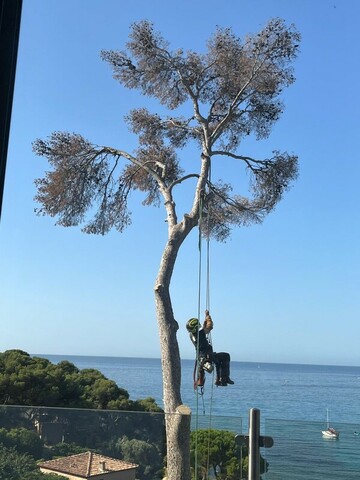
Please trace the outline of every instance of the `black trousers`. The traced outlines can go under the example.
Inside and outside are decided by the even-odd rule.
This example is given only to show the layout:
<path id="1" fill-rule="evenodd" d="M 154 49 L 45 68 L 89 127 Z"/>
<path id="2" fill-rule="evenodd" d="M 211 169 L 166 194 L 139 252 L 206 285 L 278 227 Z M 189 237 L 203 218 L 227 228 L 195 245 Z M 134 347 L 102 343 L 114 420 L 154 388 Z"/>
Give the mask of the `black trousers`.
<path id="1" fill-rule="evenodd" d="M 225 352 L 221 352 L 217 353 L 214 352 L 212 355 L 212 361 L 214 362 L 216 370 L 217 378 L 220 379 L 220 378 L 224 379 L 229 377 L 230 375 L 230 357 L 229 353 Z"/>

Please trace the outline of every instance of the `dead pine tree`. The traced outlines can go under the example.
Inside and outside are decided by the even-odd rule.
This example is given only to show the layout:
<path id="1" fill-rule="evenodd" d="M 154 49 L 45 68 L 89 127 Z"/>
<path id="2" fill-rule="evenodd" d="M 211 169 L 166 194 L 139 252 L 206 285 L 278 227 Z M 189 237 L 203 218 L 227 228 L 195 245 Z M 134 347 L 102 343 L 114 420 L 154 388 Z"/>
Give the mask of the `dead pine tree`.
<path id="1" fill-rule="evenodd" d="M 131 191 L 138 190 L 144 194 L 143 204 L 161 206 L 165 209 L 168 233 L 157 276 L 154 291 L 161 351 L 164 407 L 166 419 L 167 453 L 167 478 L 173 480 L 190 480 L 189 441 L 189 418 L 180 393 L 181 367 L 177 336 L 178 324 L 174 316 L 169 288 L 179 249 L 190 232 L 198 225 L 201 204 L 212 213 L 201 232 L 223 242 L 229 235 L 233 227 L 259 223 L 274 208 L 297 175 L 297 156 L 276 149 L 266 159 L 255 158 L 241 151 L 244 138 L 250 135 L 260 140 L 268 137 L 273 125 L 279 118 L 284 108 L 280 98 L 282 90 L 294 82 L 292 63 L 297 55 L 300 36 L 294 25 L 287 26 L 282 19 L 274 18 L 258 33 L 241 39 L 229 28 L 218 28 L 208 41 L 205 53 L 170 49 L 168 43 L 149 21 L 133 23 L 125 51 L 102 51 L 101 56 L 112 68 L 114 78 L 126 88 L 136 89 L 145 96 L 156 98 L 166 116 L 148 111 L 145 107 L 130 111 L 126 119 L 131 131 L 138 136 L 138 149 L 131 153 L 116 147 L 95 145 L 78 134 L 55 131 L 46 140 L 38 139 L 33 143 L 34 153 L 46 157 L 50 166 L 44 177 L 36 180 L 38 209 L 37 213 L 56 217 L 58 225 L 69 226 L 82 225 L 83 232 L 104 235 L 113 227 L 121 233 L 131 221 L 128 207 Z M 215 163 L 220 171 L 220 162 L 236 162 L 241 165 L 248 181 L 246 191 L 234 194 L 232 185 L 209 177 L 210 165 Z M 193 182 L 194 187 L 190 211 L 179 214 L 175 199 L 185 182 Z M 179 154 L 190 142 L 199 152 L 189 171 L 184 171 Z"/>

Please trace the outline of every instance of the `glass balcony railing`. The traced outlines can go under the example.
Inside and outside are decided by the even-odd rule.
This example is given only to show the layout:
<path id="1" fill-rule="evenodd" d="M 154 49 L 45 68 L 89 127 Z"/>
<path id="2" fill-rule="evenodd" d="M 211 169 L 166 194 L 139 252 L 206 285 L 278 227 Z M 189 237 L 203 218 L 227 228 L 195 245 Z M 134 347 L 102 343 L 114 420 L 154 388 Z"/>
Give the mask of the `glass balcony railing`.
<path id="1" fill-rule="evenodd" d="M 8 480 L 22 478 L 18 470 L 10 471 L 17 466 L 24 471 L 32 472 L 33 476 L 25 478 L 49 480 L 51 474 L 62 474 L 66 478 L 73 477 L 88 478 L 89 474 L 93 475 L 125 470 L 126 474 L 120 478 L 146 480 L 163 478 L 163 462 L 165 454 L 164 415 L 160 413 L 112 411 L 59 408 L 1 406 L 0 411 L 0 480 Z M 6 469 L 11 473 L 3 477 L 1 472 Z M 10 466 L 5 462 L 11 455 Z M 24 454 L 28 455 L 24 461 Z"/>
<path id="2" fill-rule="evenodd" d="M 2 406 L 0 410 L 0 480 L 9 480 L 25 478 L 31 480 L 56 478 L 81 475 L 81 467 L 94 475 L 109 472 L 112 468 L 126 471 L 125 479 L 152 480 L 163 479 L 165 475 L 164 460 L 166 454 L 165 435 L 165 418 L 163 413 L 111 411 L 60 408 Z M 340 435 L 338 440 L 327 439 L 322 436 L 324 425 L 318 422 L 310 422 L 261 418 L 261 434 L 272 438 L 275 444 L 270 448 L 260 448 L 261 459 L 261 478 L 265 480 L 354 480 L 360 477 L 360 425 L 351 424 L 337 424 Z M 238 480 L 248 478 L 248 447 L 235 442 L 236 435 L 247 435 L 247 428 L 241 418 L 227 416 L 193 415 L 191 421 L 192 434 L 191 463 L 198 477 L 206 479 L 223 478 Z"/>

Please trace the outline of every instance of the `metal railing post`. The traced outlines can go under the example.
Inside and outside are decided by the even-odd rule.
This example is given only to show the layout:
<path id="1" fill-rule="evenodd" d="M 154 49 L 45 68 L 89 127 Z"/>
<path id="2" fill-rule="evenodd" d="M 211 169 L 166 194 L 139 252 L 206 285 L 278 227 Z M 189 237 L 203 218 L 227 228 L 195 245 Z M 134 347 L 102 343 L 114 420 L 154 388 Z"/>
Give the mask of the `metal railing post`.
<path id="1" fill-rule="evenodd" d="M 246 445 L 248 448 L 249 461 L 248 466 L 248 480 L 260 480 L 260 448 L 271 448 L 274 444 L 273 438 L 269 436 L 260 436 L 260 410 L 256 408 L 249 409 L 249 428 L 248 435 L 240 435 L 242 434 L 235 435 L 235 441 L 241 448 Z M 242 465 L 242 455 L 240 450 L 240 465 Z"/>
<path id="2" fill-rule="evenodd" d="M 260 436 L 260 410 L 256 408 L 251 408 L 249 412 L 249 461 L 248 480 L 260 480 L 260 452 L 259 448 L 260 444 L 259 442 Z"/>

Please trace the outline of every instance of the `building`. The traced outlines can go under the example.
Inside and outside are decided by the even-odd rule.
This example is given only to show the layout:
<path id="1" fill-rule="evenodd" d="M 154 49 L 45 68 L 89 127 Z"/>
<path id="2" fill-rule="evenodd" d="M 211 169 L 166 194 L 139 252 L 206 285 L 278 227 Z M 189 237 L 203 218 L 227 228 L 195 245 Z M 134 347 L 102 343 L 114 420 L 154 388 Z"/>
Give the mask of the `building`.
<path id="1" fill-rule="evenodd" d="M 46 474 L 57 474 L 66 477 L 70 480 L 82 480 L 86 479 L 97 480 L 135 480 L 136 469 L 138 465 L 88 451 L 88 452 L 55 459 L 39 463 L 40 471 Z"/>

